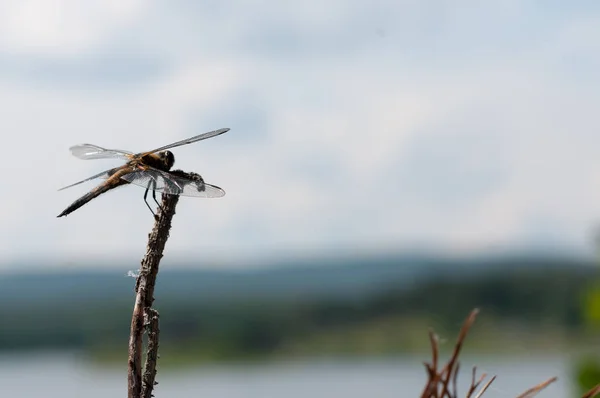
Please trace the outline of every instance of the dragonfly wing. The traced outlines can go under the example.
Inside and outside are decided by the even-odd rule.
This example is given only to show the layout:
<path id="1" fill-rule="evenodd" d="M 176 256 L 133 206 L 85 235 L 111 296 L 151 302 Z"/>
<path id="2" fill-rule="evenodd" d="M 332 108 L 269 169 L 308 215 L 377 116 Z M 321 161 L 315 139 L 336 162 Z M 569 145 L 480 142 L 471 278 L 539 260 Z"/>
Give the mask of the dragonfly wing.
<path id="1" fill-rule="evenodd" d="M 127 151 L 112 149 L 108 149 L 104 148 L 91 144 L 79 144 L 81 145 L 72 146 L 70 149 L 71 153 L 76 157 L 84 160 L 99 159 L 116 158 L 128 160 L 131 158 L 132 153 Z"/>
<path id="2" fill-rule="evenodd" d="M 228 127 L 220 129 L 205 133 L 183 140 L 161 147 L 155 149 L 151 151 L 145 152 L 143 154 L 153 153 L 169 149 L 176 147 L 193 143 L 199 141 L 214 137 L 222 134 L 230 130 Z"/>
<path id="3" fill-rule="evenodd" d="M 97 178 L 106 179 L 110 177 L 111 175 L 115 173 L 118 168 L 112 168 L 114 169 L 107 170 L 90 177 L 83 180 L 59 189 L 59 191 L 72 187 Z"/>
<path id="4" fill-rule="evenodd" d="M 194 179 L 184 177 L 152 168 L 147 169 L 124 174 L 121 178 L 133 184 L 162 193 L 177 195 L 199 197 L 210 198 L 221 197 L 225 195 L 225 191 L 219 187 L 205 183 L 199 175 L 193 174 Z"/>

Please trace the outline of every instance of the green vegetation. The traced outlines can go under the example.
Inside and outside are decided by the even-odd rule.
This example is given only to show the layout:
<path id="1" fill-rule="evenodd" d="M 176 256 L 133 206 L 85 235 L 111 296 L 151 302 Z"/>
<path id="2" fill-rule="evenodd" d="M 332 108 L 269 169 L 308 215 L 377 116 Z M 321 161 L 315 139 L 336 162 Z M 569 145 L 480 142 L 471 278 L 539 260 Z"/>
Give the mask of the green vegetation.
<path id="1" fill-rule="evenodd" d="M 588 355 L 578 361 L 578 362 L 574 367 L 574 377 L 578 390 L 578 394 L 582 394 L 598 384 L 600 380 L 600 362 L 597 356 Z"/>
<path id="2" fill-rule="evenodd" d="M 388 355 L 402 353 L 421 353 L 429 350 L 425 331 L 432 326 L 442 336 L 447 335 L 451 340 L 465 313 L 478 306 L 484 315 L 470 336 L 470 349 L 477 352 L 527 353 L 537 350 L 546 352 L 576 349 L 581 345 L 594 343 L 594 337 L 588 326 L 589 312 L 581 311 L 582 303 L 590 298 L 584 294 L 597 276 L 595 268 L 555 264 L 551 267 L 515 267 L 514 261 L 509 268 L 500 263 L 487 273 L 431 276 L 413 284 L 390 282 L 369 294 L 328 297 L 321 296 L 273 298 L 239 297 L 235 300 L 201 300 L 158 297 L 157 308 L 161 314 L 161 365 L 193 361 L 233 361 L 321 355 Z M 0 350 L 47 348 L 78 349 L 101 361 L 123 360 L 128 337 L 132 303 L 129 295 L 107 296 L 101 300 L 74 299 L 60 304 L 39 301 L 0 306 Z"/>

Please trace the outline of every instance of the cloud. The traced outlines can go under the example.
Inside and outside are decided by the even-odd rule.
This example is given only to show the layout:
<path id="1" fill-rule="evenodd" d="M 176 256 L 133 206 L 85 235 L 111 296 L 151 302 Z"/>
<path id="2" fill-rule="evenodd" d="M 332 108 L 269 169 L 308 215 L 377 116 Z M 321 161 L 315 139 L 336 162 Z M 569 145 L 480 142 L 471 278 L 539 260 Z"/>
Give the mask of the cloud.
<path id="1" fill-rule="evenodd" d="M 80 2 L 71 0 L 58 0 L 50 2 L 42 0 L 4 1 L 0 7 L 0 47 L 5 52 L 16 54 L 45 55 L 54 57 L 59 56 L 70 56 L 93 50 L 108 40 L 114 40 L 119 31 L 135 21 L 136 16 L 140 16 L 144 2 L 137 0 L 115 1 L 117 0 Z"/>
<path id="2" fill-rule="evenodd" d="M 127 186 L 92 202 L 63 220 L 54 216 L 91 186 L 87 185 L 58 193 L 54 190 L 114 165 L 111 161 L 82 162 L 70 156 L 66 148 L 80 142 L 140 151 L 216 128 L 231 127 L 224 136 L 176 150 L 176 167 L 200 172 L 206 180 L 224 188 L 228 194 L 220 200 L 181 199 L 168 251 L 202 258 L 255 255 L 291 249 L 304 251 L 333 246 L 369 247 L 425 245 L 447 249 L 474 250 L 492 246 L 537 245 L 543 242 L 584 249 L 598 208 L 600 189 L 597 163 L 599 82 L 586 66 L 600 61 L 591 38 L 600 36 L 592 17 L 577 9 L 536 9 L 518 2 L 453 7 L 448 1 L 433 9 L 420 2 L 377 2 L 372 6 L 359 1 L 284 5 L 270 2 L 238 3 L 236 7 L 180 2 L 169 4 L 129 2 L 126 8 L 108 4 L 99 18 L 82 25 L 71 20 L 91 18 L 93 9 L 75 5 L 59 17 L 40 6 L 38 12 L 52 14 L 38 37 L 34 27 L 15 28 L 0 44 L 0 56 L 8 61 L 0 70 L 0 130 L 7 133 L 5 164 L 15 165 L 0 192 L 0 215 L 1 229 L 0 252 L 5 258 L 24 258 L 33 251 L 61 259 L 82 259 L 95 256 L 140 256 L 152 219 L 141 201 L 143 190 Z M 3 18 L 37 21 L 19 8 Z M 51 18 L 66 19 L 64 27 Z M 67 37 L 81 31 L 78 40 Z"/>

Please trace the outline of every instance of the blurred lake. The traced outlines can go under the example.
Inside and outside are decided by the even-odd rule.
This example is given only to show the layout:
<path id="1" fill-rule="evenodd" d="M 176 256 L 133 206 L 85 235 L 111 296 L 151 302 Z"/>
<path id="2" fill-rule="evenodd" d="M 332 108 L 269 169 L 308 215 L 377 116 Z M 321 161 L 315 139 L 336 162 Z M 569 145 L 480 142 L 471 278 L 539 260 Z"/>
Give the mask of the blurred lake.
<path id="1" fill-rule="evenodd" d="M 308 397 L 383 398 L 416 397 L 421 393 L 425 376 L 423 361 L 429 358 L 404 357 L 393 359 L 337 360 L 332 359 L 258 364 L 204 366 L 193 368 L 159 370 L 155 392 L 156 397 L 251 398 L 265 398 L 272 397 L 303 398 Z M 61 352 L 51 352 L 42 354 L 0 355 L 0 397 L 24 397 L 43 396 L 49 398 L 98 398 L 126 396 L 126 367 L 103 367 L 87 361 L 78 355 Z M 458 394 L 464 393 L 471 374 L 471 366 L 476 363 L 480 372 L 498 376 L 496 380 L 485 394 L 486 398 L 514 397 L 528 388 L 552 376 L 559 376 L 559 381 L 540 394 L 541 398 L 564 398 L 572 395 L 569 373 L 569 358 L 554 356 L 545 357 L 533 356 L 524 358 L 465 357 L 461 363 L 461 375 Z"/>

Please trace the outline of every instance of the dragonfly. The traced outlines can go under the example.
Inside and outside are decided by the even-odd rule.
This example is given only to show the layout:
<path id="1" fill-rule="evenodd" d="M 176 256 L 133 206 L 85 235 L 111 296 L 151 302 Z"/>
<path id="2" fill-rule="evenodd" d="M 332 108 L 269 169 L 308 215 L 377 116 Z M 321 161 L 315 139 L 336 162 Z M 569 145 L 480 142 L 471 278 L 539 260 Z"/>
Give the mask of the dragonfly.
<path id="1" fill-rule="evenodd" d="M 74 202 L 56 217 L 66 216 L 89 202 L 100 195 L 125 184 L 133 184 L 145 188 L 144 201 L 154 216 L 156 215 L 148 203 L 147 198 L 150 189 L 154 200 L 160 209 L 160 205 L 156 199 L 156 192 L 177 195 L 210 198 L 223 197 L 226 191 L 217 186 L 205 183 L 199 175 L 194 174 L 194 179 L 186 178 L 170 172 L 175 162 L 174 155 L 169 149 L 193 143 L 220 135 L 230 130 L 229 128 L 223 128 L 202 134 L 148 151 L 135 154 L 131 152 L 117 149 L 108 149 L 92 144 L 83 144 L 72 146 L 69 151 L 76 157 L 84 160 L 117 158 L 128 161 L 123 165 L 107 170 L 75 183 L 59 189 L 59 191 L 96 179 L 106 180 L 100 184 Z"/>

